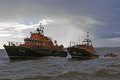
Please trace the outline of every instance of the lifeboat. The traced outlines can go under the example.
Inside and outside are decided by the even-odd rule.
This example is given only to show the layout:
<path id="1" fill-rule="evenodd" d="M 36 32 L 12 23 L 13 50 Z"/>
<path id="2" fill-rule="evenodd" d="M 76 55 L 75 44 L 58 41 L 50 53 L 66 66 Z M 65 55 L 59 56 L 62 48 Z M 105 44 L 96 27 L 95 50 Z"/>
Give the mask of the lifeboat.
<path id="1" fill-rule="evenodd" d="M 83 40 L 83 43 L 81 44 L 79 44 L 75 42 L 70 42 L 70 47 L 67 48 L 69 53 L 70 54 L 72 58 L 80 58 L 80 59 L 84 58 L 88 58 L 99 57 L 99 55 L 97 55 L 95 50 L 93 46 L 92 47 L 92 42 L 89 38 L 89 34 L 87 31 L 87 38 Z"/>
<path id="2" fill-rule="evenodd" d="M 116 57 L 118 55 L 111 53 L 107 53 L 109 54 L 105 54 L 104 57 Z"/>
<path id="3" fill-rule="evenodd" d="M 8 45 L 4 44 L 4 47 L 10 59 L 18 58 L 22 59 L 20 58 L 38 58 L 44 56 L 55 56 L 66 57 L 67 55 L 67 53 L 64 49 L 63 45 L 58 45 L 56 40 L 54 41 L 50 38 L 44 35 L 44 28 L 42 24 L 40 24 L 40 25 L 36 30 L 35 32 L 30 32 L 31 36 L 29 38 L 25 38 L 24 41 L 24 42 L 22 45 L 21 43 L 8 41 Z"/>

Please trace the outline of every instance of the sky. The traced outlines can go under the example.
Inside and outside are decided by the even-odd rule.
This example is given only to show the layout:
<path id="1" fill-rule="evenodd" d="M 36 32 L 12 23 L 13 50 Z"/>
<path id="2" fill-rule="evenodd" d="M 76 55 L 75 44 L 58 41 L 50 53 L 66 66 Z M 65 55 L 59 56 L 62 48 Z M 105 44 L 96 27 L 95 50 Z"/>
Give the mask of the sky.
<path id="1" fill-rule="evenodd" d="M 23 42 L 24 38 L 29 37 L 30 37 L 30 31 L 34 31 L 39 25 L 41 22 L 43 25 L 45 30 L 44 31 L 45 36 L 51 37 L 53 39 L 58 41 L 58 44 L 62 44 L 66 47 L 69 46 L 69 42 L 71 41 L 80 42 L 80 44 L 85 37 L 86 37 L 86 33 L 89 32 L 90 34 L 90 39 L 92 39 L 94 47 L 111 47 L 120 46 L 120 0 L 0 0 L 0 48 L 3 48 L 3 45 L 8 43 L 6 42 L 8 41 Z"/>

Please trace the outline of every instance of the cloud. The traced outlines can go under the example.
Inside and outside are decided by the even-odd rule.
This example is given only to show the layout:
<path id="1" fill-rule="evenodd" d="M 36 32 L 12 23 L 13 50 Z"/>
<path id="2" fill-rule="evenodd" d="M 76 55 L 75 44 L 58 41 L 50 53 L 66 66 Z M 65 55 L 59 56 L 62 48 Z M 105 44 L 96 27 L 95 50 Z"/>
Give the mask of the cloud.
<path id="1" fill-rule="evenodd" d="M 0 34 L 0 37 L 4 37 L 11 36 L 13 34 Z"/>
<path id="2" fill-rule="evenodd" d="M 54 21 L 50 19 L 43 19 L 38 23 L 42 23 L 42 25 L 46 25 L 52 23 L 54 23 Z"/>
<path id="3" fill-rule="evenodd" d="M 32 26 L 28 26 L 28 24 L 26 27 L 26 25 L 13 22 L 1 22 L 0 25 L 1 26 L 0 29 L 2 29 L 6 28 L 7 31 L 7 28 L 11 28 L 10 27 L 14 30 L 19 30 L 23 29 L 32 28 Z"/>
<path id="4" fill-rule="evenodd" d="M 9 37 L 10 38 L 11 37 L 15 38 L 19 38 L 24 39 L 25 37 L 29 37 L 30 36 L 29 32 L 32 31 L 34 31 L 39 25 L 41 23 L 44 25 L 45 29 L 45 35 L 47 36 L 51 36 L 58 41 L 59 44 L 63 44 L 67 47 L 69 45 L 69 41 L 75 40 L 73 41 L 78 41 L 79 38 L 83 38 L 84 33 L 86 33 L 85 29 L 81 29 L 84 27 L 91 27 L 91 25 L 96 24 L 98 24 L 98 22 L 90 18 L 85 16 L 84 18 L 83 16 L 79 19 L 79 18 L 77 19 L 82 20 L 80 22 L 76 20 L 76 23 L 83 27 L 82 27 L 78 29 L 78 27 L 76 25 L 72 24 L 73 20 L 71 19 L 67 20 L 69 19 L 55 19 L 57 18 L 52 19 L 44 18 L 41 20 L 37 22 L 39 23 L 28 25 L 23 24 L 14 22 L 1 22 L 0 25 L 1 36 L 0 37 L 3 37 L 2 35 L 6 35 L 4 37 L 7 36 L 10 41 Z M 9 34 L 11 35 L 8 35 Z M 83 35 L 80 35 L 81 34 Z M 76 35 L 78 36 L 75 36 Z"/>
<path id="5" fill-rule="evenodd" d="M 13 36 L 14 33 L 14 37 L 22 37 L 31 36 L 27 34 L 29 33 L 29 31 L 35 30 L 35 29 L 39 24 L 41 21 L 45 26 L 45 34 L 49 36 L 53 36 L 55 38 L 60 42 L 58 43 L 64 43 L 62 44 L 68 45 L 69 41 L 73 40 L 77 41 L 77 38 L 80 37 L 82 41 L 83 37 L 88 30 L 90 32 L 96 43 L 94 44 L 97 46 L 99 46 L 99 44 L 104 45 L 104 46 L 108 44 L 115 45 L 117 44 L 115 40 L 114 39 L 112 44 L 111 39 L 118 38 L 120 37 L 119 31 L 120 29 L 120 22 L 119 24 L 120 16 L 119 18 L 120 10 L 120 1 L 118 0 L 102 0 L 98 1 L 94 0 L 47 0 L 1 0 L 0 3 L 0 12 L 1 10 L 0 17 L 0 31 L 6 31 L 0 35 L 4 34 L 2 35 L 13 34 L 8 36 Z M 106 42 L 109 41 L 110 43 Z"/>

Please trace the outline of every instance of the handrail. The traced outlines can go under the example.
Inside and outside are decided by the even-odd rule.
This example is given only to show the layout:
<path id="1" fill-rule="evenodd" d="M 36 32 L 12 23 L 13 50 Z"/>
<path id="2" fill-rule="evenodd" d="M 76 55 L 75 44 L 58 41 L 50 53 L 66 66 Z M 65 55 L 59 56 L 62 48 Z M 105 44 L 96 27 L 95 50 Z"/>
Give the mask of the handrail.
<path id="1" fill-rule="evenodd" d="M 73 41 L 70 41 L 70 47 L 77 45 L 79 44 Z"/>
<path id="2" fill-rule="evenodd" d="M 9 46 L 18 46 L 22 44 L 21 42 L 17 42 L 11 41 L 7 41 Z"/>

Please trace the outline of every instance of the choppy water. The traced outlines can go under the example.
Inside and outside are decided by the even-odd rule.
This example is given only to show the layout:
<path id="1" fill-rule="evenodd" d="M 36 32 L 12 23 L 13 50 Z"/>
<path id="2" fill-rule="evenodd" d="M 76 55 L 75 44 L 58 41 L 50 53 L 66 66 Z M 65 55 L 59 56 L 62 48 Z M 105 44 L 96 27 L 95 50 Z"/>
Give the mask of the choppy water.
<path id="1" fill-rule="evenodd" d="M 6 50 L 0 50 L 0 80 L 120 80 L 120 48 L 97 48 L 97 53 L 100 54 L 100 57 L 95 59 L 88 60 L 84 60 L 72 59 L 68 57 L 67 58 L 59 57 L 43 57 L 39 59 L 31 60 L 17 60 L 11 61 L 9 60 L 7 55 L 5 51 Z M 114 53 L 118 55 L 117 57 L 107 58 L 103 57 L 103 55 L 107 53 L 110 52 Z"/>

